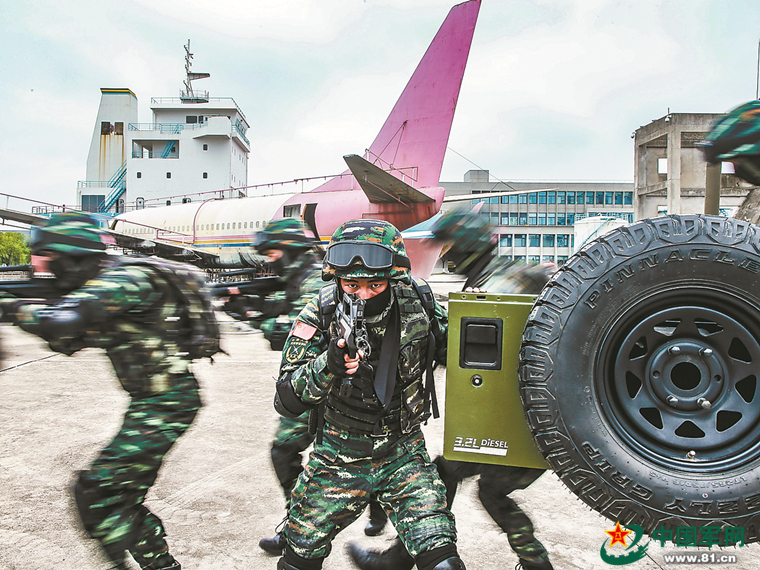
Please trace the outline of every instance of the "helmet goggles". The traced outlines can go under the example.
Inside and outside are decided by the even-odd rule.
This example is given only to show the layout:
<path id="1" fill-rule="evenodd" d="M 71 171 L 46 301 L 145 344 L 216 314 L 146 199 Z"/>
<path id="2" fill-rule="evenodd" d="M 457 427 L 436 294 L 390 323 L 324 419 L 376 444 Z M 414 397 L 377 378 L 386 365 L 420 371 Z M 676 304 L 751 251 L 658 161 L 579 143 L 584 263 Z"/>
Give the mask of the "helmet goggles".
<path id="1" fill-rule="evenodd" d="M 347 269 L 358 261 L 368 270 L 382 270 L 389 269 L 395 266 L 410 268 L 410 262 L 407 257 L 397 254 L 392 247 L 379 243 L 365 241 L 349 240 L 330 244 L 327 249 L 324 262 L 337 269 Z"/>

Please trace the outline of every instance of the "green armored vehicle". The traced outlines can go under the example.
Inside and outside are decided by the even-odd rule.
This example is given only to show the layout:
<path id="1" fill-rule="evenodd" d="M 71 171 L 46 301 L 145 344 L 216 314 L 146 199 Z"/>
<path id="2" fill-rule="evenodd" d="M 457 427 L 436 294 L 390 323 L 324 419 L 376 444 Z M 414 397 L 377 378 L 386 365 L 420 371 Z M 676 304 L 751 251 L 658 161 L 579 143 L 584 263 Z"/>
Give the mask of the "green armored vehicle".
<path id="1" fill-rule="evenodd" d="M 538 296 L 454 293 L 449 296 L 450 330 L 447 375 L 444 456 L 459 461 L 550 468 L 584 502 L 613 521 L 641 525 L 647 534 L 660 527 L 743 526 L 745 543 L 757 541 L 760 523 L 760 227 L 731 218 L 683 215 L 647 220 L 614 231 L 585 246 L 556 272 Z"/>

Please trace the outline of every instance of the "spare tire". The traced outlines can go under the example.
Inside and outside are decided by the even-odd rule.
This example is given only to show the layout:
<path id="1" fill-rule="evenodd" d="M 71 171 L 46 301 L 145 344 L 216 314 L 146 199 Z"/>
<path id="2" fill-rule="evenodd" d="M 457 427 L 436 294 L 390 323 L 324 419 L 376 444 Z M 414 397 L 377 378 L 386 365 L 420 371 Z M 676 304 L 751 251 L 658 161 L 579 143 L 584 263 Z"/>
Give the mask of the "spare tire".
<path id="1" fill-rule="evenodd" d="M 685 215 L 646 220 L 613 231 L 580 249 L 552 278 L 537 299 L 524 330 L 519 377 L 521 396 L 528 423 L 537 445 L 560 479 L 584 502 L 613 521 L 641 525 L 648 534 L 659 528 L 718 526 L 744 527 L 744 542 L 757 542 L 760 514 L 760 227 L 729 218 Z"/>

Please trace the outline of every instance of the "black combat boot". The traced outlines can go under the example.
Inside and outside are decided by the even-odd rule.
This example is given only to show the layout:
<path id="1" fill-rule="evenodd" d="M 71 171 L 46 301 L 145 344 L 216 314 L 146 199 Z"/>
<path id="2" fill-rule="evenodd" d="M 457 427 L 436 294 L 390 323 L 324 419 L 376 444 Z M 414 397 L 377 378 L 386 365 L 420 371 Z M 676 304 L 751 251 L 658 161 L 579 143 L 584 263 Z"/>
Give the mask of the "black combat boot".
<path id="1" fill-rule="evenodd" d="M 515 567 L 515 570 L 553 570 L 553 567 L 548 559 L 539 562 L 535 562 L 527 561 L 521 558 L 520 558 L 518 563 Z"/>
<path id="2" fill-rule="evenodd" d="M 167 566 L 162 565 L 157 567 L 155 564 L 150 564 L 147 566 L 143 566 L 141 570 L 181 570 L 181 564 L 175 560 Z"/>
<path id="3" fill-rule="evenodd" d="M 262 538 L 259 542 L 259 547 L 271 555 L 282 556 L 286 543 L 282 530 L 271 538 Z"/>
<path id="4" fill-rule="evenodd" d="M 365 535 L 370 536 L 376 536 L 381 533 L 387 522 L 388 518 L 386 513 L 380 504 L 375 501 L 371 501 L 369 505 L 370 519 L 364 530 Z"/>
<path id="5" fill-rule="evenodd" d="M 442 561 L 437 564 L 432 570 L 466 570 L 465 566 L 462 560 L 457 556 L 453 556 Z"/>
<path id="6" fill-rule="evenodd" d="M 349 543 L 347 548 L 350 556 L 355 565 L 362 570 L 410 570 L 414 567 L 415 562 L 404 546 L 400 539 L 396 538 L 393 544 L 389 549 L 382 551 L 366 549 L 355 543 Z"/>

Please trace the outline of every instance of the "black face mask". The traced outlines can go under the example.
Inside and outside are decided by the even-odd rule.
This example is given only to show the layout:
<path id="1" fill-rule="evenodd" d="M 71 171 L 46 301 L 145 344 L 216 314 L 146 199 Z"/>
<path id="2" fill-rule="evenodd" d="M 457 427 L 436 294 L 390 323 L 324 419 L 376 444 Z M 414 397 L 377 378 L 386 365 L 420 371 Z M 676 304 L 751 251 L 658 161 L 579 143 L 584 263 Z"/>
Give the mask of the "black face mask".
<path id="1" fill-rule="evenodd" d="M 72 291 L 82 286 L 90 279 L 97 275 L 102 260 L 101 256 L 91 255 L 89 256 L 76 257 L 70 256 L 61 256 L 48 262 L 48 266 L 50 270 L 56 277 L 55 284 L 56 289 L 64 293 Z"/>
<path id="2" fill-rule="evenodd" d="M 390 302 L 392 289 L 390 283 L 389 283 L 385 290 L 377 295 L 367 300 L 365 306 L 365 317 L 374 316 L 380 314 L 387 307 Z"/>

